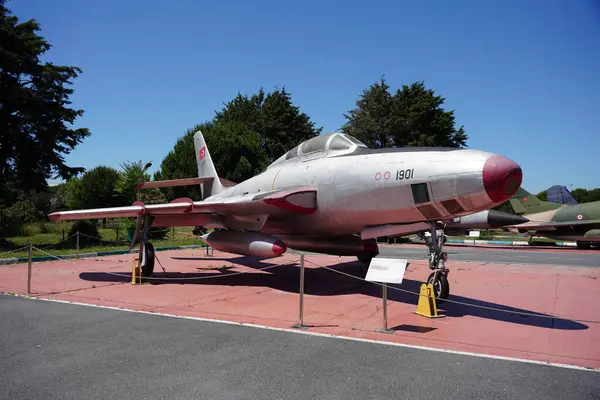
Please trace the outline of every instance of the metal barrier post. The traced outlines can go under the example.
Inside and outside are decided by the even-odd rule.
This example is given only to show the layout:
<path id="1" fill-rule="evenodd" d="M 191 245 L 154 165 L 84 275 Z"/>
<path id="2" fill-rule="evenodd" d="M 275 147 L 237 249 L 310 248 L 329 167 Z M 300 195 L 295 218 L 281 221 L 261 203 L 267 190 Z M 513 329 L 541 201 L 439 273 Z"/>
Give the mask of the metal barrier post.
<path id="1" fill-rule="evenodd" d="M 27 287 L 27 293 L 30 294 L 31 292 L 31 279 L 32 259 L 32 244 L 30 240 L 29 245 L 29 253 L 28 268 Z"/>
<path id="2" fill-rule="evenodd" d="M 77 231 L 76 234 L 76 258 L 79 258 L 79 231 Z"/>
<path id="3" fill-rule="evenodd" d="M 304 259 L 304 254 L 300 254 L 300 282 L 299 295 L 300 293 L 299 300 L 299 318 L 298 322 L 291 327 L 301 329 L 305 329 L 309 327 L 303 323 L 303 307 L 304 285 L 304 269 L 305 264 Z"/>
<path id="4" fill-rule="evenodd" d="M 379 329 L 378 328 L 378 332 L 383 333 L 392 333 L 395 331 L 393 330 L 388 329 L 387 310 L 387 283 L 383 282 L 382 286 L 383 308 L 383 327 Z"/>

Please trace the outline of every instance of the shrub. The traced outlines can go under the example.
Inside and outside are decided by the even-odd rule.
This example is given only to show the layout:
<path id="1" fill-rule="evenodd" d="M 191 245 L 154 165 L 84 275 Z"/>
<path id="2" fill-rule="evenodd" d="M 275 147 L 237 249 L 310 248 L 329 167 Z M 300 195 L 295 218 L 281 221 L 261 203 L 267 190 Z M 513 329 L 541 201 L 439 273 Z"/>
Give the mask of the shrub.
<path id="1" fill-rule="evenodd" d="M 491 230 L 481 230 L 480 233 L 479 239 L 484 240 L 493 240 L 495 231 Z"/>
<path id="2" fill-rule="evenodd" d="M 97 225 L 95 220 L 91 221 L 85 220 L 78 220 L 73 223 L 69 232 L 69 236 L 75 235 L 78 231 L 80 233 L 79 238 L 79 242 L 80 246 L 87 245 L 97 244 L 99 242 L 100 234 L 98 230 Z M 71 237 L 69 240 L 70 243 L 75 243 L 77 237 Z"/>
<path id="3" fill-rule="evenodd" d="M 19 235 L 21 227 L 25 224 L 33 222 L 36 220 L 37 215 L 35 207 L 32 202 L 25 200 L 14 203 L 11 207 L 0 210 L 0 237 L 7 237 Z"/>
<path id="4" fill-rule="evenodd" d="M 26 224 L 22 224 L 19 228 L 18 234 L 21 236 L 29 237 L 34 236 L 40 233 L 42 233 L 40 228 L 40 224 L 38 223 L 24 223 Z"/>
<path id="5" fill-rule="evenodd" d="M 166 238 L 169 232 L 169 227 L 151 227 L 149 232 L 148 233 L 148 238 L 157 240 L 164 239 Z"/>

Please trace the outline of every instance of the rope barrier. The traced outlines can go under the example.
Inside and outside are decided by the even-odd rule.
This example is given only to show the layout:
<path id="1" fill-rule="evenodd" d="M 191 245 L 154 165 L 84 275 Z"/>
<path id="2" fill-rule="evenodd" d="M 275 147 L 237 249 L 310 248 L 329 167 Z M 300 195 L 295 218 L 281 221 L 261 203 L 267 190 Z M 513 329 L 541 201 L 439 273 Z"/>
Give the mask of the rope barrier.
<path id="1" fill-rule="evenodd" d="M 271 265 L 266 267 L 255 269 L 251 271 L 243 271 L 226 274 L 206 276 L 192 277 L 170 278 L 146 277 L 142 277 L 142 279 L 153 280 L 197 280 L 210 279 L 215 278 L 228 277 L 245 274 L 256 271 L 266 271 L 273 268 L 289 265 L 295 264 L 298 260 L 288 263 Z M 110 273 L 116 275 L 123 277 L 128 277 L 131 275 L 126 275 L 126 273 L 118 274 L 120 273 Z"/>
<path id="2" fill-rule="evenodd" d="M 54 244 L 49 245 L 42 247 L 45 249 L 53 248 L 54 247 L 62 243 L 67 241 L 71 238 L 76 236 L 76 234 L 72 234 L 66 238 Z"/>
<path id="3" fill-rule="evenodd" d="M 29 247 L 29 245 L 26 245 L 26 246 L 19 248 L 8 251 L 9 252 L 0 253 L 0 257 L 2 257 L 2 256 L 16 252 L 23 251 L 21 250 L 28 249 Z"/>
<path id="4" fill-rule="evenodd" d="M 421 295 L 420 293 L 415 292 L 405 289 L 395 287 L 388 284 L 386 288 L 418 296 L 428 297 L 432 297 L 437 300 L 441 300 L 445 302 L 478 308 L 518 315 L 538 317 L 538 318 L 559 319 L 577 322 L 600 324 L 600 321 L 572 319 L 568 317 L 550 314 L 547 315 L 532 313 L 508 310 L 492 307 L 485 306 L 448 299 L 444 299 L 434 296 Z M 378 285 L 383 287 L 382 283 L 367 280 L 350 274 L 317 264 L 308 260 L 304 260 L 307 262 L 324 269 L 343 275 L 362 281 Z"/>
<path id="5" fill-rule="evenodd" d="M 455 304 L 487 310 L 522 316 L 529 316 L 538 318 L 567 320 L 575 322 L 600 324 L 600 321 L 591 320 L 575 319 L 565 316 L 554 314 L 540 314 L 528 312 L 516 311 L 486 306 L 432 296 L 423 295 L 419 293 L 406 289 L 399 288 L 388 284 L 387 288 L 393 290 L 417 296 L 431 297 L 448 303 Z M 189 280 L 199 280 L 234 276 L 252 272 L 250 271 L 243 271 L 226 274 L 194 277 L 169 278 L 145 277 L 141 279 L 152 280 L 178 280 L 182 281 Z M 305 261 L 317 267 L 345 276 L 361 281 L 377 285 L 383 287 L 383 283 L 371 281 L 367 281 L 366 279 L 313 262 L 309 260 L 305 259 Z M 71 260 L 65 260 L 57 256 L 51 254 L 39 248 L 32 246 L 32 248 L 58 260 L 63 260 L 84 268 L 92 268 Z M 299 259 L 287 263 L 283 264 L 276 264 L 257 269 L 253 269 L 253 271 L 264 271 L 283 266 L 296 264 Z M 122 278 L 131 276 L 126 273 L 102 272 L 107 274 L 122 277 Z M 25 247 L 11 251 L 12 252 L 22 250 L 30 246 Z"/>
<path id="6" fill-rule="evenodd" d="M 252 271 L 243 271 L 226 274 L 206 276 L 173 278 L 142 277 L 142 279 L 151 280 L 200 280 L 205 279 L 218 278 L 239 275 L 251 272 L 258 271 L 265 271 L 274 268 L 288 265 L 292 265 L 300 260 L 299 259 L 283 264 L 276 264 L 261 268 L 255 269 Z M 33 249 L 45 254 L 56 259 L 66 261 L 78 266 L 85 268 L 91 269 L 91 267 L 76 262 L 71 260 L 65 260 L 44 251 L 34 246 Z M 131 275 L 127 273 L 123 273 L 109 272 L 105 271 L 101 273 L 103 273 L 116 276 L 129 278 Z"/>
<path id="7" fill-rule="evenodd" d="M 125 245 L 129 245 L 129 243 L 128 241 L 116 242 L 118 241 L 107 240 L 97 237 L 92 236 L 81 232 L 79 232 L 79 235 L 82 236 L 97 240 L 98 240 L 102 242 L 115 244 L 125 246 Z"/>

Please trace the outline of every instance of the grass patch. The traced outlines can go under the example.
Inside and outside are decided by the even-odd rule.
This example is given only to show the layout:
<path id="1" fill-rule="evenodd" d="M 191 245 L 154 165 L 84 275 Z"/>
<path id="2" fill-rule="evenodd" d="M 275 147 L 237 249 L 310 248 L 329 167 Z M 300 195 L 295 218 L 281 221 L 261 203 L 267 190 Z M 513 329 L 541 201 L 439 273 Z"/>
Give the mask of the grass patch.
<path id="1" fill-rule="evenodd" d="M 60 231 L 54 230 L 50 233 L 44 233 L 34 224 L 28 224 L 29 235 L 25 235 L 3 239 L 0 245 L 0 259 L 28 257 L 28 248 L 18 251 L 8 252 L 30 244 L 54 256 L 76 254 L 77 242 L 76 237 L 68 237 L 70 226 L 61 227 Z M 127 232 L 122 228 L 118 230 L 113 228 L 99 228 L 99 238 L 90 238 L 80 234 L 79 253 L 91 253 L 118 250 L 128 250 L 130 245 L 127 236 Z M 197 245 L 205 244 L 199 237 L 192 234 L 193 227 L 176 227 L 175 229 L 171 228 L 166 238 L 150 240 L 155 247 L 163 247 Z M 33 257 L 48 255 L 34 249 Z"/>

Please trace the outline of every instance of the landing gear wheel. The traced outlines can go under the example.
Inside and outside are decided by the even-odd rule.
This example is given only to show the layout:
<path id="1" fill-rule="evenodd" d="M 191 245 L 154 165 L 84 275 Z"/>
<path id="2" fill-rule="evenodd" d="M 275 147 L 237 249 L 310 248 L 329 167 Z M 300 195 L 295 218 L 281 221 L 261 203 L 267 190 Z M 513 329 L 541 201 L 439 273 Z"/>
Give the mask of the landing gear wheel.
<path id="1" fill-rule="evenodd" d="M 443 301 L 438 299 L 444 299 L 448 298 L 449 292 L 449 282 L 446 275 L 440 272 L 435 283 L 434 280 L 435 272 L 432 272 L 429 276 L 427 280 L 427 284 L 433 284 L 434 294 L 438 303 L 442 303 Z"/>
<path id="2" fill-rule="evenodd" d="M 577 248 L 580 249 L 587 250 L 591 248 L 591 243 L 587 242 L 577 242 Z"/>
<path id="3" fill-rule="evenodd" d="M 369 265 L 371 263 L 373 256 L 365 254 L 362 254 L 357 256 L 358 261 L 364 264 L 365 264 Z"/>
<path id="4" fill-rule="evenodd" d="M 152 275 L 153 274 L 155 261 L 154 248 L 152 244 L 148 242 L 145 246 L 145 265 L 142 265 L 142 274 L 144 277 L 148 277 Z"/>

